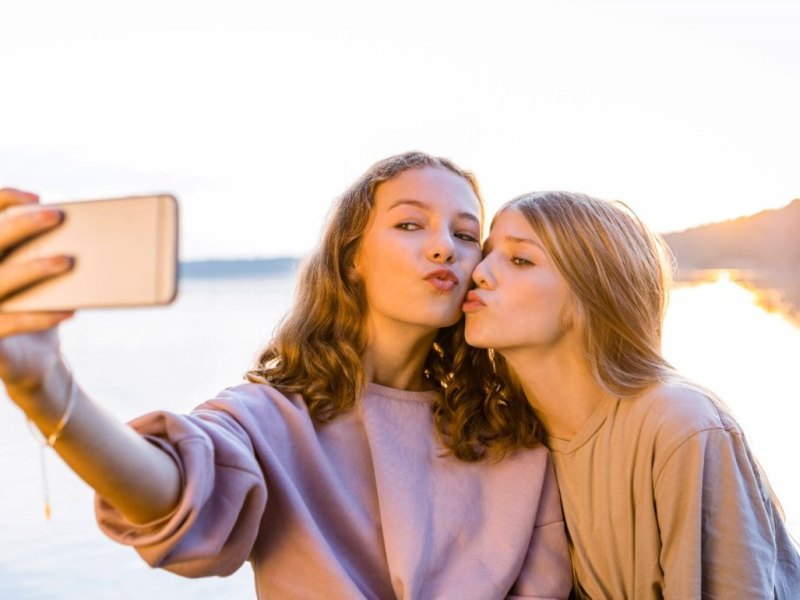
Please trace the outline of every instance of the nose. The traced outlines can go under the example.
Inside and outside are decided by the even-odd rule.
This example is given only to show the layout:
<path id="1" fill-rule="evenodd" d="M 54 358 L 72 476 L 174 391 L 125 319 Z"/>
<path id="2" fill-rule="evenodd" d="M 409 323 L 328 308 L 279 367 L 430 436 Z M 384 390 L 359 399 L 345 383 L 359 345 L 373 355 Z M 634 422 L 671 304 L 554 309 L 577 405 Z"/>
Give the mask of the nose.
<path id="1" fill-rule="evenodd" d="M 454 262 L 456 258 L 456 246 L 452 235 L 449 231 L 439 233 L 432 239 L 427 252 L 430 259 L 437 263 L 446 264 L 450 264 Z"/>
<path id="2" fill-rule="evenodd" d="M 483 289 L 491 289 L 495 287 L 495 281 L 490 268 L 489 260 L 489 256 L 485 256 L 472 272 L 472 278 L 477 287 Z"/>

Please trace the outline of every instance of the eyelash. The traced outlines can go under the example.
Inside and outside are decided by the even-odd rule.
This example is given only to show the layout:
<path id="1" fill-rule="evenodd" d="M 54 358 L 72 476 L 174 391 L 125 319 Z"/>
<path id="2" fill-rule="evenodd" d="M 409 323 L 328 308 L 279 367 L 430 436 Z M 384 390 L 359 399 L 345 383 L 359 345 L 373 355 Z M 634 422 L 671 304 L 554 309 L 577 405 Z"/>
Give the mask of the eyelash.
<path id="1" fill-rule="evenodd" d="M 527 259 L 519 257 L 513 257 L 510 259 L 513 264 L 520 267 L 525 266 L 533 266 L 533 262 Z"/>
<path id="2" fill-rule="evenodd" d="M 478 239 L 474 236 L 472 234 L 466 233 L 457 233 L 456 236 L 465 241 L 478 244 L 480 243 Z"/>
<path id="3" fill-rule="evenodd" d="M 422 228 L 421 226 L 415 223 L 411 222 L 403 222 L 394 226 L 398 229 L 405 231 L 414 231 L 418 230 Z M 460 232 L 455 234 L 455 237 L 467 242 L 479 244 L 479 241 L 476 237 L 469 233 Z"/>

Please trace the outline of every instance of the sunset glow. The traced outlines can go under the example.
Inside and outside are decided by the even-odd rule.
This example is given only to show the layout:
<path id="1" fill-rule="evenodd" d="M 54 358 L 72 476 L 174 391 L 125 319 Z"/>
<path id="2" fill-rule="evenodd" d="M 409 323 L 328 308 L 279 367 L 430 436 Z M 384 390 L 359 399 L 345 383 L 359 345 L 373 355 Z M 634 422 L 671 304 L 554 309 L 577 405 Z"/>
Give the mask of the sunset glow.
<path id="1" fill-rule="evenodd" d="M 385 155 L 415 148 L 447 156 L 476 172 L 486 195 L 489 215 L 505 200 L 531 190 L 565 189 L 628 202 L 654 230 L 669 231 L 785 205 L 800 194 L 800 118 L 800 61 L 795 60 L 800 4 L 775 0 L 673 2 L 516 0 L 493 5 L 474 0 L 392 5 L 364 1 L 275 3 L 239 0 L 224 3 L 144 0 L 115 2 L 42 0 L 4 3 L 0 9 L 0 71 L 6 91 L 0 116 L 0 183 L 40 191 L 46 201 L 168 190 L 181 199 L 183 258 L 301 255 L 312 247 L 331 201 L 370 164 Z"/>

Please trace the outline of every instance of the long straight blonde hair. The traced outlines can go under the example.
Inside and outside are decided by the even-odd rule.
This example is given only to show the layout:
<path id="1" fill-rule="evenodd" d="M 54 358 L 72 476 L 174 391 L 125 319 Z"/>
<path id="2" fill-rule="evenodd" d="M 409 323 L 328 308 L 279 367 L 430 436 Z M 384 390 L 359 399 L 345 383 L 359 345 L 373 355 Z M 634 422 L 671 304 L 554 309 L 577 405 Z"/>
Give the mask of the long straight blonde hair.
<path id="1" fill-rule="evenodd" d="M 525 194 L 508 202 L 499 211 L 514 209 L 527 219 L 569 286 L 575 310 L 582 324 L 584 350 L 597 382 L 609 391 L 622 396 L 633 395 L 656 383 L 681 379 L 661 353 L 662 332 L 673 268 L 672 255 L 661 237 L 654 233 L 623 203 L 600 200 L 580 193 L 548 191 Z"/>
<path id="2" fill-rule="evenodd" d="M 566 281 L 571 293 L 574 308 L 582 326 L 584 351 L 598 384 L 614 394 L 625 397 L 635 396 L 655 384 L 672 384 L 693 389 L 710 399 L 721 410 L 731 415 L 729 407 L 712 391 L 680 374 L 661 354 L 663 326 L 675 264 L 673 256 L 662 237 L 650 230 L 628 206 L 621 202 L 611 202 L 572 192 L 547 191 L 526 194 L 509 201 L 497 213 L 514 209 L 526 218 Z M 783 518 L 782 507 L 760 463 L 753 457 L 754 465 L 779 514 Z M 502 357 L 497 357 L 498 368 L 507 380 L 511 374 Z"/>

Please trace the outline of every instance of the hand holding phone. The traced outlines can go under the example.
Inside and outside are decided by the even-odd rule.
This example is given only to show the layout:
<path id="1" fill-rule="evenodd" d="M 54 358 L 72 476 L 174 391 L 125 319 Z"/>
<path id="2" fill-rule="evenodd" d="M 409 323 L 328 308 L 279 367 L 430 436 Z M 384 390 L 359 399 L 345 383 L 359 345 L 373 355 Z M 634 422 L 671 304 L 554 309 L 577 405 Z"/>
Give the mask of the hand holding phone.
<path id="1" fill-rule="evenodd" d="M 55 208 L 63 214 L 63 222 L 53 229 L 8 250 L 2 261 L 3 266 L 19 265 L 47 257 L 70 256 L 75 263 L 68 273 L 41 282 L 0 300 L 0 311 L 60 311 L 80 308 L 160 305 L 172 302 L 177 292 L 178 260 L 178 207 L 174 195 L 156 195 L 73 202 L 52 205 L 18 204 L 0 212 L 0 220 L 29 212 Z"/>

